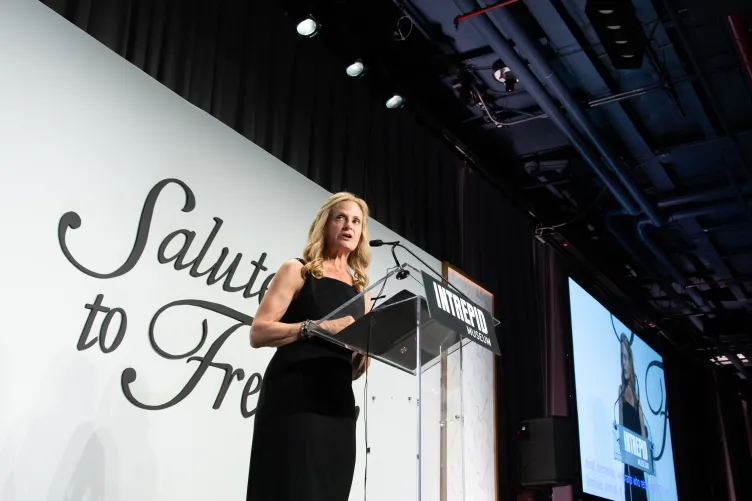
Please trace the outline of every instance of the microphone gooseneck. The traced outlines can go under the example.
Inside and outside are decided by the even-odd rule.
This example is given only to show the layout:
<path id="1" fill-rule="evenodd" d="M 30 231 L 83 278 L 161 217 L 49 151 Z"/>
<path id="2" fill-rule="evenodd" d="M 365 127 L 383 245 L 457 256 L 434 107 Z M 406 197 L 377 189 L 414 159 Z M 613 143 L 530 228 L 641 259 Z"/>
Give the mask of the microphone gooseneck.
<path id="1" fill-rule="evenodd" d="M 409 271 L 403 268 L 397 257 L 394 249 L 398 246 L 402 247 L 399 241 L 385 242 L 380 239 L 370 240 L 369 245 L 372 247 L 379 247 L 385 245 L 392 245 L 391 253 L 396 264 L 396 266 L 401 269 L 397 272 L 396 278 L 399 280 L 403 280 L 409 276 Z"/>
<path id="2" fill-rule="evenodd" d="M 386 242 L 380 239 L 376 239 L 369 242 L 371 247 L 379 247 L 385 245 L 391 245 L 392 247 L 391 251 L 395 262 L 399 268 L 402 268 L 395 252 L 396 247 L 400 247 L 406 251 L 419 261 L 426 269 L 431 271 L 434 275 L 438 277 L 440 281 L 455 291 L 467 301 L 474 302 L 441 274 L 436 271 L 422 259 L 407 247 L 401 244 L 400 241 Z M 404 279 L 409 275 L 409 271 L 405 269 L 401 269 L 398 273 L 396 278 L 400 280 Z"/>

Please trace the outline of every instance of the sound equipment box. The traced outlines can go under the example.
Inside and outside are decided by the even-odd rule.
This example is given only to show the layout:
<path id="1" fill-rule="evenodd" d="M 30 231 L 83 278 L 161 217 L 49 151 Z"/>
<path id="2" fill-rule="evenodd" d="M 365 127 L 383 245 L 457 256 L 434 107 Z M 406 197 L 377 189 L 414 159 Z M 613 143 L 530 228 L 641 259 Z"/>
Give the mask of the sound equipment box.
<path id="1" fill-rule="evenodd" d="M 566 417 L 552 416 L 527 420 L 522 423 L 518 432 L 521 461 L 520 472 L 520 481 L 523 486 L 528 487 L 569 485 L 573 482 L 577 457 L 573 419 Z"/>

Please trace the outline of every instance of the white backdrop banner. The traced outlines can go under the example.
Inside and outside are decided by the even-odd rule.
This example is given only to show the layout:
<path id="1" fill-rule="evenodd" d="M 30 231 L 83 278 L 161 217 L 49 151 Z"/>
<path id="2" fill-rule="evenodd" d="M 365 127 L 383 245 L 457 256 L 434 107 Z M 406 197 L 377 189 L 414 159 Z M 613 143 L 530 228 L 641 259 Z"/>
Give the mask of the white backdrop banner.
<path id="1" fill-rule="evenodd" d="M 260 382 L 273 350 L 249 348 L 249 325 L 273 273 L 284 260 L 300 256 L 310 222 L 328 193 L 226 126 L 191 105 L 34 0 L 3 0 L 0 5 L 0 205 L 3 213 L 0 356 L 0 498 L 4 500 L 244 500 L 255 410 Z M 410 499 L 415 493 L 415 419 L 414 378 L 374 363 L 368 387 L 369 499 Z M 358 424 L 358 456 L 351 500 L 363 499 L 364 425 L 362 412 Z M 373 280 L 393 263 L 387 248 L 375 251 L 370 272 Z M 371 220 L 371 237 L 394 241 L 401 237 Z M 421 292 L 415 282 L 388 284 L 386 295 L 406 287 Z M 353 384 L 357 403 L 363 408 L 364 379 Z M 411 249 L 438 270 L 440 262 L 411 245 Z M 438 484 L 438 471 L 423 483 Z"/>

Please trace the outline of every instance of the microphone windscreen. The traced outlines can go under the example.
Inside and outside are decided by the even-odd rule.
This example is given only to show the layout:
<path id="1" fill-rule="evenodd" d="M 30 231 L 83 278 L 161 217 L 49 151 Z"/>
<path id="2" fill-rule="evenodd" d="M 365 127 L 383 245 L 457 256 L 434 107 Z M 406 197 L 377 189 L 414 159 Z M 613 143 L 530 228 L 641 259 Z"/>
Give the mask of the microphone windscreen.
<path id="1" fill-rule="evenodd" d="M 384 244 L 383 240 L 377 239 L 375 240 L 371 240 L 369 243 L 371 247 L 378 247 L 383 245 Z"/>

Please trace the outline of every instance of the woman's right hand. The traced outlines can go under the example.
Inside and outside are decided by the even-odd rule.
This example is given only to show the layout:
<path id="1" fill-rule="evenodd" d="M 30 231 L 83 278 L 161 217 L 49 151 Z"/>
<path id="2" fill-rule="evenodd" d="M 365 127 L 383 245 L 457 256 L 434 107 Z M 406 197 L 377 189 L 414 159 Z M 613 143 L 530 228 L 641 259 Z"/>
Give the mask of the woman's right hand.
<path id="1" fill-rule="evenodd" d="M 324 321 L 318 324 L 320 328 L 332 335 L 335 335 L 350 325 L 354 323 L 354 318 L 350 315 L 343 317 Z"/>

